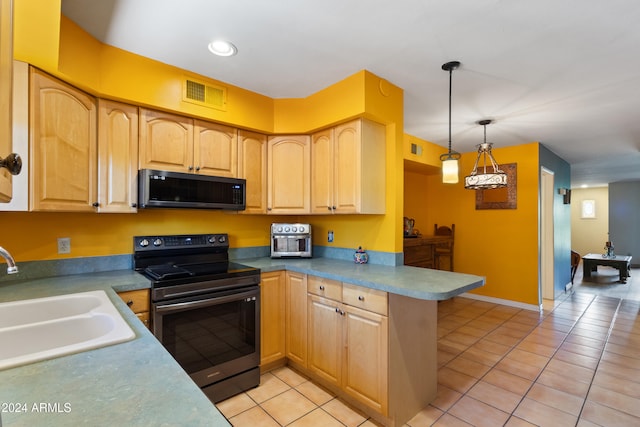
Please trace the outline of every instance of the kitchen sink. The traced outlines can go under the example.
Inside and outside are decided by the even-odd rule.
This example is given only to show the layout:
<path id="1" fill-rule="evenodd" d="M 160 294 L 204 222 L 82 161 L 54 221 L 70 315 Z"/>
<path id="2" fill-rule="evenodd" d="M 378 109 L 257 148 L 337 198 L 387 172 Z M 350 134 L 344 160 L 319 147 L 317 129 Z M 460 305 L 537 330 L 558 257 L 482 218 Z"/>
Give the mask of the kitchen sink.
<path id="1" fill-rule="evenodd" d="M 12 367 L 47 359 L 98 348 L 131 340 L 135 334 L 120 314 L 104 291 L 92 291 L 51 297 L 0 303 L 0 369 Z"/>

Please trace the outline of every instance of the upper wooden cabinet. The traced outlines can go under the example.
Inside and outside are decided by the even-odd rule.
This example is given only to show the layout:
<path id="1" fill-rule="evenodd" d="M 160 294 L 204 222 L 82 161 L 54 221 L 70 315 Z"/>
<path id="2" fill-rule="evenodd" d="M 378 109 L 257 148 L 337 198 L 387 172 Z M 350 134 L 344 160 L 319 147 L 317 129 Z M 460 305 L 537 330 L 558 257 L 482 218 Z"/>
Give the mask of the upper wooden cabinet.
<path id="1" fill-rule="evenodd" d="M 311 158 L 312 182 L 311 194 L 312 200 L 312 213 L 346 213 L 381 214 L 385 212 L 386 194 L 386 145 L 385 126 L 363 119 L 358 119 L 314 134 L 312 138 Z"/>
<path id="2" fill-rule="evenodd" d="M 98 193 L 98 212 L 136 212 L 137 200 L 138 141 L 138 107 L 117 102 L 100 99 L 98 103 L 98 127 L 99 131 L 98 140 L 98 180 L 99 184 Z"/>
<path id="3" fill-rule="evenodd" d="M 179 115 L 144 109 L 140 109 L 140 118 L 139 165 L 140 169 L 152 169 L 182 172 L 188 172 L 193 170 L 193 120 Z"/>
<path id="4" fill-rule="evenodd" d="M 304 214 L 310 212 L 310 156 L 311 152 L 310 145 L 310 137 L 306 135 L 269 136 L 267 159 L 268 163 L 267 206 L 268 214 Z"/>
<path id="5" fill-rule="evenodd" d="M 4 158 L 12 152 L 12 85 L 13 38 L 12 25 L 13 17 L 12 0 L 0 0 L 0 157 Z M 12 196 L 12 175 L 4 168 L 0 170 L 0 202 L 7 202 L 11 200 Z"/>
<path id="6" fill-rule="evenodd" d="M 153 169 L 180 172 L 190 172 L 216 176 L 237 177 L 238 171 L 237 129 L 231 127 L 193 119 L 174 114 L 145 109 L 141 109 L 140 118 L 140 169 Z"/>
<path id="7" fill-rule="evenodd" d="M 263 214 L 267 213 L 267 136 L 258 133 L 241 130 L 238 130 L 238 177 L 246 180 L 246 209 L 238 213 L 255 214 Z"/>
<path id="8" fill-rule="evenodd" d="M 50 210 L 61 211 L 94 211 L 97 203 L 97 149 L 96 102 L 93 97 L 42 72 L 31 68 L 30 116 L 30 146 L 31 166 L 29 171 L 31 184 L 30 199 L 30 209 L 38 211 Z"/>
<path id="9" fill-rule="evenodd" d="M 195 171 L 202 174 L 235 178 L 238 176 L 238 158 L 237 129 L 231 127 L 199 120 L 195 120 L 194 137 L 194 149 L 193 162 Z"/>

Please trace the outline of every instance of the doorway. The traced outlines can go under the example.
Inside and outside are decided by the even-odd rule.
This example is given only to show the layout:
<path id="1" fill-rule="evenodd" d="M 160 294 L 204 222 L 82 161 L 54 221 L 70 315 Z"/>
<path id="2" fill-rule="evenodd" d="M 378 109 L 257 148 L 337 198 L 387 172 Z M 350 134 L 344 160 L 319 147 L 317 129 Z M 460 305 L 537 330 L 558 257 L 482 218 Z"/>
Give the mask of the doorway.
<path id="1" fill-rule="evenodd" d="M 542 299 L 555 300 L 554 289 L 554 217 L 553 213 L 554 191 L 554 172 L 545 168 L 541 168 L 541 191 L 540 240 L 540 279 Z"/>

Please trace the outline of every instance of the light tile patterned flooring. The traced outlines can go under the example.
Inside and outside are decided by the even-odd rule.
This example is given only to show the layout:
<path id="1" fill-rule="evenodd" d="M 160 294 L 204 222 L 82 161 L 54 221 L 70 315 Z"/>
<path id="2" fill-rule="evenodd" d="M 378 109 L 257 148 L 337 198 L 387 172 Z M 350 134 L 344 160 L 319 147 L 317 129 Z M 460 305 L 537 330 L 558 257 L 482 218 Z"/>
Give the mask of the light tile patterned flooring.
<path id="1" fill-rule="evenodd" d="M 541 315 L 537 312 L 463 298 L 456 298 L 438 303 L 438 393 L 435 401 L 407 423 L 410 427 L 433 426 L 631 426 L 640 425 L 640 300 L 628 299 L 640 294 L 640 270 L 634 269 L 627 284 L 614 284 L 617 271 L 599 267 L 599 283 L 612 287 L 614 293 L 625 292 L 624 299 L 605 295 L 607 289 L 596 289 L 600 294 L 590 290 L 594 285 L 581 284 L 581 273 L 577 274 L 575 291 L 549 304 Z M 259 387 L 219 403 L 218 407 L 234 426 L 373 426 L 378 425 L 291 369 L 286 367 L 264 374 Z"/>

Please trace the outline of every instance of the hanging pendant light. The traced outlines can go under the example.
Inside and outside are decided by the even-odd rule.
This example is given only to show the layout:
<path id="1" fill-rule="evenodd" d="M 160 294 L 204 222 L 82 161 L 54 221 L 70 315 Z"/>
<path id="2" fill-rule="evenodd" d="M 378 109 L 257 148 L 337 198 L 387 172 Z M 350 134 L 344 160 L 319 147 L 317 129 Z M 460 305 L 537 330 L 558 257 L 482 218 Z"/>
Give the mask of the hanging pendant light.
<path id="1" fill-rule="evenodd" d="M 492 154 L 492 143 L 486 143 L 486 125 L 492 123 L 492 120 L 486 119 L 476 122 L 484 127 L 484 142 L 478 145 L 478 154 L 472 171 L 469 176 L 465 177 L 465 188 L 474 190 L 481 189 L 491 189 L 507 187 L 507 174 L 499 168 Z M 483 173 L 478 173 L 478 164 L 482 156 L 483 164 L 481 171 Z M 490 163 L 494 173 L 487 172 L 487 159 Z"/>
<path id="2" fill-rule="evenodd" d="M 442 182 L 453 184 L 458 183 L 458 161 L 461 156 L 459 152 L 452 151 L 451 144 L 452 146 L 451 137 L 451 106 L 452 84 L 452 72 L 460 66 L 460 62 L 456 61 L 452 61 L 442 65 L 442 69 L 449 72 L 449 129 L 448 152 L 440 156 L 440 160 L 442 161 Z"/>

